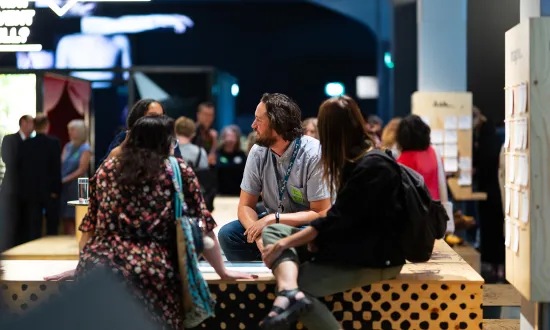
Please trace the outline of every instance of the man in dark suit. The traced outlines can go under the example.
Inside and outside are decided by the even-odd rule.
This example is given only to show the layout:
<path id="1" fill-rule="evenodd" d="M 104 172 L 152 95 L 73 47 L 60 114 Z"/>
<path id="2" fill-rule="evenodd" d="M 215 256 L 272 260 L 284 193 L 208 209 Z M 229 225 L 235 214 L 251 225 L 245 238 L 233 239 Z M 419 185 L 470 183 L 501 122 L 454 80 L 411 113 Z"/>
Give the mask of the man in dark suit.
<path id="1" fill-rule="evenodd" d="M 19 154 L 19 164 L 18 181 L 20 201 L 23 205 L 22 224 L 24 241 L 36 240 L 42 236 L 42 227 L 43 211 L 46 210 L 47 235 L 57 235 L 59 224 L 59 197 L 61 190 L 61 146 L 58 139 L 47 135 L 49 128 L 49 122 L 46 116 L 39 114 L 34 120 L 34 125 L 36 136 L 23 142 Z"/>
<path id="2" fill-rule="evenodd" d="M 0 240 L 0 251 L 22 243 L 21 237 L 18 237 L 17 227 L 19 223 L 21 207 L 20 200 L 18 194 L 18 179 L 17 175 L 18 169 L 18 156 L 19 150 L 23 141 L 29 138 L 34 129 L 34 122 L 32 116 L 26 115 L 19 118 L 19 125 L 20 129 L 17 133 L 6 135 L 2 141 L 1 150 L 1 155 L 2 159 L 5 164 L 5 172 L 2 184 L 0 188 L 0 229 L 4 233 L 8 233 L 4 240 Z"/>

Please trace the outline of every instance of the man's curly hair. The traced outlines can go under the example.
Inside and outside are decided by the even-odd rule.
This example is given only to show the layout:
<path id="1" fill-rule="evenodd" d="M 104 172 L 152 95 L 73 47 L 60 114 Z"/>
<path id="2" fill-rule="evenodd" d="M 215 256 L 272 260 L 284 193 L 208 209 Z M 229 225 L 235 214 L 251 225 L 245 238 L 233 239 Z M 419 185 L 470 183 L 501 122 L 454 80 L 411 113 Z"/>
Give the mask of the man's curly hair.
<path id="1" fill-rule="evenodd" d="M 277 134 L 281 136 L 283 140 L 292 141 L 302 136 L 303 134 L 303 128 L 301 122 L 301 111 L 298 105 L 289 97 L 283 94 L 277 93 L 265 93 L 260 101 L 266 105 L 267 115 L 269 119 L 270 126 Z"/>

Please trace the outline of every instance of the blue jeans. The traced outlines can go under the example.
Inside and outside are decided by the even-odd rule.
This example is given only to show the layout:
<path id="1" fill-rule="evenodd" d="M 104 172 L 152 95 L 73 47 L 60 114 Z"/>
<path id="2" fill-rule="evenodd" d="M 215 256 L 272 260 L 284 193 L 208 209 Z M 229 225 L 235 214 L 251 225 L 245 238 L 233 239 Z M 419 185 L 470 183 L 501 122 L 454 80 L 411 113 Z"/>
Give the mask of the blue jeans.
<path id="1" fill-rule="evenodd" d="M 223 226 L 218 233 L 218 239 L 221 247 L 228 261 L 232 262 L 255 261 L 261 261 L 261 253 L 255 243 L 248 243 L 245 234 L 244 236 L 245 229 L 241 224 L 239 220 L 235 220 Z"/>

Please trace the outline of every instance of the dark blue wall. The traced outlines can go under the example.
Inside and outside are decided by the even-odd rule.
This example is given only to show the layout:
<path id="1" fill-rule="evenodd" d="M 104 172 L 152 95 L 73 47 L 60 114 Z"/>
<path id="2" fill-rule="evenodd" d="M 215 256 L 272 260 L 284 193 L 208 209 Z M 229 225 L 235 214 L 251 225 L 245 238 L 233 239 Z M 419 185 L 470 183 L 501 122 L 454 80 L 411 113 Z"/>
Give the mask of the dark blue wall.
<path id="1" fill-rule="evenodd" d="M 267 92 L 280 92 L 287 93 L 297 100 L 302 108 L 304 116 L 313 116 L 324 98 L 324 83 L 338 80 L 345 84 L 350 95 L 355 97 L 355 79 L 357 75 L 376 75 L 376 48 L 375 37 L 367 27 L 326 9 L 309 4 L 247 4 L 165 5 L 157 8 L 166 12 L 178 12 L 190 16 L 197 25 L 183 35 L 175 35 L 169 31 L 156 31 L 141 34 L 134 39 L 135 65 L 209 65 L 227 71 L 239 79 L 240 93 L 237 102 L 237 114 L 252 114 L 262 93 Z M 376 113 L 376 101 L 362 101 L 360 105 L 365 113 Z M 133 6 L 135 13 L 141 12 L 145 6 Z"/>

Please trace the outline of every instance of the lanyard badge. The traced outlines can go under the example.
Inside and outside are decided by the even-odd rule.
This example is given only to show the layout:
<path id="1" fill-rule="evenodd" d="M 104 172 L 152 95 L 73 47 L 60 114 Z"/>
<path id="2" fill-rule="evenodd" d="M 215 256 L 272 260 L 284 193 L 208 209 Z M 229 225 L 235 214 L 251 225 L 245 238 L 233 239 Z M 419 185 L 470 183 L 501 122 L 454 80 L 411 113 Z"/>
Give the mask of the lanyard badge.
<path id="1" fill-rule="evenodd" d="M 284 176 L 283 180 L 281 182 L 280 176 L 277 169 L 277 162 L 274 154 L 272 154 L 272 158 L 278 186 L 278 212 L 284 213 L 283 197 L 285 192 L 287 189 L 287 184 L 291 171 L 296 159 L 299 150 L 301 145 L 301 139 L 297 138 L 295 141 L 294 149 L 291 157 L 290 162 Z"/>

